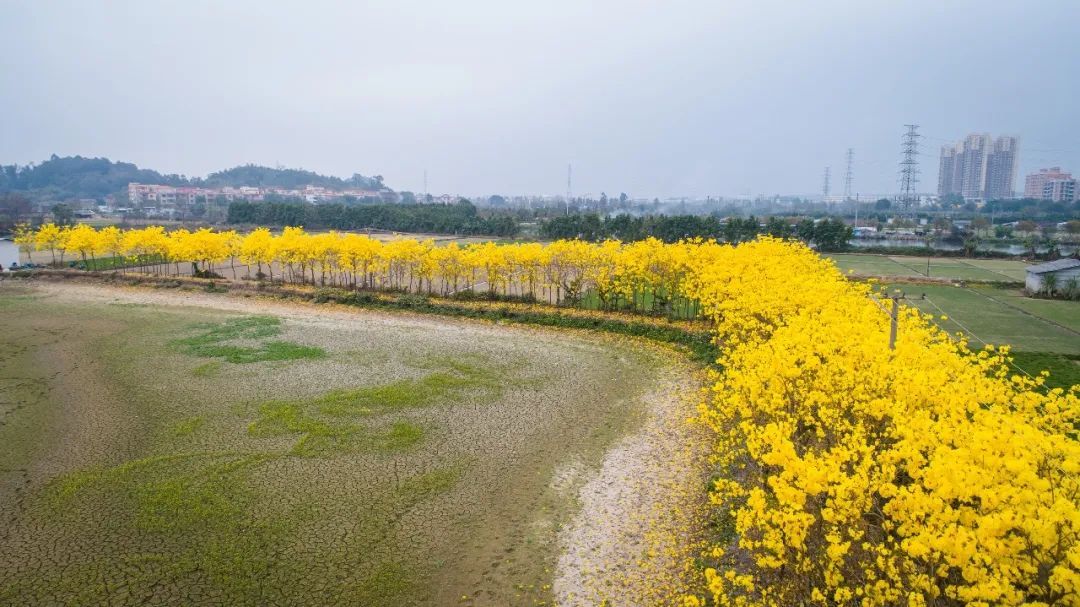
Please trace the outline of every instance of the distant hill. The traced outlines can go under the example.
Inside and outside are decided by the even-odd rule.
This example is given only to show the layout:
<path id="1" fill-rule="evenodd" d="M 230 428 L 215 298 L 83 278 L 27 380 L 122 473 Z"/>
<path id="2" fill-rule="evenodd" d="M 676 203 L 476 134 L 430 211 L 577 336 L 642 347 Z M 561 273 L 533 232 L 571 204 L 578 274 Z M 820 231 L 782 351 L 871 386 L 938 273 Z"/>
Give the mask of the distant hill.
<path id="1" fill-rule="evenodd" d="M 207 187 L 239 186 L 243 185 L 260 187 L 299 188 L 309 185 L 338 189 L 357 188 L 376 190 L 384 189 L 381 176 L 369 177 L 357 174 L 347 179 L 321 175 L 314 172 L 300 169 L 278 169 L 252 165 L 245 165 L 210 174 L 206 179 L 199 180 L 198 184 Z"/>
<path id="2" fill-rule="evenodd" d="M 297 188 L 312 185 L 336 189 L 355 188 L 378 190 L 386 189 L 380 176 L 368 177 L 358 174 L 346 179 L 299 169 L 281 169 L 251 165 L 241 166 L 213 173 L 205 178 L 189 178 L 182 175 L 164 174 L 148 169 L 141 169 L 132 163 L 114 162 L 106 158 L 60 157 L 55 155 L 40 164 L 23 166 L 14 165 L 0 166 L 0 192 L 20 192 L 33 199 L 65 200 L 83 198 L 99 199 L 123 191 L 130 182 L 179 186 L 186 185 L 207 187 L 242 186 Z"/>

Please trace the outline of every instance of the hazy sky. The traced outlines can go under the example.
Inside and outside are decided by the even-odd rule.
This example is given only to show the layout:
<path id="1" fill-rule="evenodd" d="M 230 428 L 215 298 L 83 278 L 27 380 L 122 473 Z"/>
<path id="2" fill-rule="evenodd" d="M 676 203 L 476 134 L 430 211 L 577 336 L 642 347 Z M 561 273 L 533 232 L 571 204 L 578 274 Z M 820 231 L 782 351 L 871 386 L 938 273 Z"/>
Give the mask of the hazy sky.
<path id="1" fill-rule="evenodd" d="M 565 193 L 567 163 L 574 163 L 574 194 L 624 191 L 633 196 L 820 193 L 823 169 L 832 166 L 833 192 L 841 191 L 845 150 L 855 148 L 855 191 L 894 193 L 903 123 L 919 123 L 923 134 L 923 190 L 935 190 L 939 146 L 972 131 L 1020 135 L 1020 172 L 1055 163 L 1080 173 L 1080 1 L 695 1 L 639 2 L 533 1 L 238 2 L 0 1 L 0 163 L 41 161 L 51 154 L 105 156 L 168 172 L 198 175 L 243 163 L 301 167 L 335 175 L 382 174 L 393 189 L 422 191 L 425 167 L 431 193 Z"/>

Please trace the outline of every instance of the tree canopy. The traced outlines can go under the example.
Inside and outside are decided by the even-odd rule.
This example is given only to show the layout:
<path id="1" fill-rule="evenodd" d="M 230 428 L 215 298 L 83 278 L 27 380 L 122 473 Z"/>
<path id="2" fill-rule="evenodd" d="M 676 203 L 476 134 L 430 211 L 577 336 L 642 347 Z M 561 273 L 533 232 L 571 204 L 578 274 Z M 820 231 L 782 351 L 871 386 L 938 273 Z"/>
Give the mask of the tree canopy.
<path id="1" fill-rule="evenodd" d="M 471 235 L 514 236 L 519 232 L 519 225 L 511 216 L 504 214 L 481 216 L 470 202 L 462 200 L 453 205 L 431 204 L 373 204 L 363 205 L 284 203 L 268 202 L 256 203 L 239 201 L 230 203 L 227 222 L 234 224 L 252 224 L 278 226 L 303 226 L 310 229 L 350 230 L 371 228 L 398 231 Z"/>
<path id="2" fill-rule="evenodd" d="M 114 162 L 106 158 L 88 158 L 80 156 L 60 157 L 55 155 L 40 164 L 0 166 L 0 192 L 21 192 L 34 199 L 52 199 L 61 200 L 83 198 L 101 199 L 110 194 L 122 191 L 132 182 L 163 185 L 208 187 L 243 186 L 272 187 L 294 189 L 310 185 L 336 189 L 358 188 L 375 190 L 384 189 L 381 177 L 366 177 L 357 173 L 347 179 L 321 175 L 308 170 L 271 168 L 250 164 L 212 173 L 206 179 L 173 174 L 165 174 L 149 169 L 141 169 L 132 163 Z"/>

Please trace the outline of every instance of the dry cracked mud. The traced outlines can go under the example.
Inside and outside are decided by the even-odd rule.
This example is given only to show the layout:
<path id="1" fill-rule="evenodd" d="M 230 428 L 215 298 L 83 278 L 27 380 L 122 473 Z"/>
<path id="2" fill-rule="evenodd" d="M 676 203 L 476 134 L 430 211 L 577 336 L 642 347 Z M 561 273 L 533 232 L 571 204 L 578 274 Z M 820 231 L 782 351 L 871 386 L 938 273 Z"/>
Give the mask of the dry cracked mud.
<path id="1" fill-rule="evenodd" d="M 217 605 L 425 605 L 654 604 L 683 589 L 695 538 L 688 525 L 704 494 L 701 454 L 693 451 L 687 396 L 696 386 L 672 354 L 632 340 L 405 315 L 391 315 L 233 296 L 84 284 L 0 282 L 0 604 Z"/>

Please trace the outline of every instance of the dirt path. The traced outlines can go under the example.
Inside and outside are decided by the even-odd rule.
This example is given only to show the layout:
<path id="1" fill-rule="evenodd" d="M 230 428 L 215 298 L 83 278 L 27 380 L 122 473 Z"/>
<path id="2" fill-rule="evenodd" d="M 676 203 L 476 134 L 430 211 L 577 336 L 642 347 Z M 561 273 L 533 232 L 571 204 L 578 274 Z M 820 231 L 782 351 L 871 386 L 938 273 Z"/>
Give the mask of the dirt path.
<path id="1" fill-rule="evenodd" d="M 642 428 L 618 442 L 605 456 L 600 471 L 592 473 L 580 491 L 581 510 L 561 535 L 563 551 L 558 563 L 554 588 L 558 605 L 613 605 L 626 606 L 672 604 L 677 596 L 692 591 L 695 573 L 691 563 L 700 552 L 699 535 L 693 531 L 704 518 L 705 498 L 705 454 L 701 448 L 705 443 L 689 420 L 694 413 L 698 383 L 688 379 L 687 369 L 670 370 L 657 389 L 647 396 L 648 409 Z"/>

